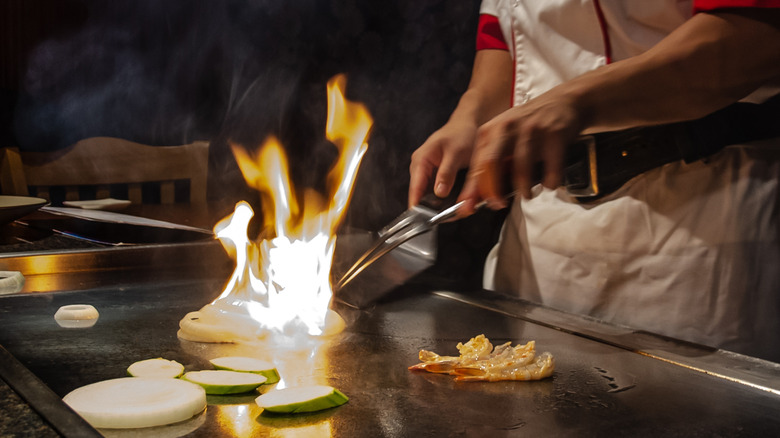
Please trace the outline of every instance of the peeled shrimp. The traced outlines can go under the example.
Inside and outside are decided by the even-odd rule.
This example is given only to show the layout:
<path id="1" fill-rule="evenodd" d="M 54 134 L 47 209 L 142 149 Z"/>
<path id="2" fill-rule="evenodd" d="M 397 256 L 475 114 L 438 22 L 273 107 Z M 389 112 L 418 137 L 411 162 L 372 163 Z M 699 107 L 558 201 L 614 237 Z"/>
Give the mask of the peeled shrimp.
<path id="1" fill-rule="evenodd" d="M 421 350 L 419 354 L 420 363 L 409 367 L 410 370 L 422 370 L 435 373 L 443 373 L 455 375 L 457 381 L 490 381 L 513 380 L 538 380 L 551 376 L 554 370 L 554 358 L 548 351 L 537 356 L 535 352 L 535 341 L 530 341 L 525 344 L 512 347 L 510 342 L 494 347 L 484 335 L 478 335 L 465 344 L 459 343 L 457 347 L 461 356 L 442 356 L 427 350 Z"/>

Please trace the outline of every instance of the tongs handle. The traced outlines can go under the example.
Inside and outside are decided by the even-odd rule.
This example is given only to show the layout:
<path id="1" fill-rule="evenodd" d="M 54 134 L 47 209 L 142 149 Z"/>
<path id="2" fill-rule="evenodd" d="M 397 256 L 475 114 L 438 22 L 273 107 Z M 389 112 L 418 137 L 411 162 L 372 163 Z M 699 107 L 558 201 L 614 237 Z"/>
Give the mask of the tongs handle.
<path id="1" fill-rule="evenodd" d="M 459 209 L 465 204 L 465 201 L 461 201 L 443 210 L 428 220 L 428 223 L 431 227 L 448 221 L 456 217 Z M 476 205 L 475 209 L 478 209 L 485 205 L 484 201 Z"/>

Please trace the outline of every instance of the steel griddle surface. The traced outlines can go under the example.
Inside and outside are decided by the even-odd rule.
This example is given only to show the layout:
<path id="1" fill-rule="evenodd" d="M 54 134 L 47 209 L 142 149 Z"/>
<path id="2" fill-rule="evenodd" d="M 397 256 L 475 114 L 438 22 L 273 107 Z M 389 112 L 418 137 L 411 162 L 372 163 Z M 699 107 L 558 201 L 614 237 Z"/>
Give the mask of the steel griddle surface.
<path id="1" fill-rule="evenodd" d="M 125 376 L 126 367 L 134 361 L 159 356 L 180 361 L 189 369 L 207 368 L 207 359 L 224 354 L 261 353 L 271 355 L 289 384 L 324 382 L 337 387 L 351 398 L 346 405 L 318 413 L 296 416 L 266 416 L 253 403 L 254 396 L 210 397 L 205 415 L 172 427 L 144 430 L 140 436 L 279 436 L 287 432 L 301 433 L 305 436 L 371 437 L 434 436 L 506 436 L 543 434 L 585 436 L 666 436 L 670 435 L 769 436 L 780 432 L 780 396 L 651 358 L 619 348 L 424 291 L 401 291 L 404 297 L 362 311 L 340 307 L 349 329 L 317 347 L 313 360 L 303 356 L 292 358 L 277 348 L 198 344 L 178 340 L 176 334 L 178 322 L 189 311 L 196 310 L 214 298 L 221 288 L 222 281 L 168 280 L 157 285 L 0 297 L 0 343 L 60 397 L 79 386 L 101 380 Z M 457 383 L 449 376 L 408 371 L 421 347 L 445 354 L 456 354 L 455 345 L 483 332 L 494 342 L 536 340 L 538 350 L 553 352 L 557 362 L 554 378 L 536 382 Z M 88 329 L 62 329 L 52 317 L 59 306 L 78 303 L 93 304 L 101 314 L 96 326 Z M 130 436 L 133 431 L 101 431 L 111 436 Z"/>

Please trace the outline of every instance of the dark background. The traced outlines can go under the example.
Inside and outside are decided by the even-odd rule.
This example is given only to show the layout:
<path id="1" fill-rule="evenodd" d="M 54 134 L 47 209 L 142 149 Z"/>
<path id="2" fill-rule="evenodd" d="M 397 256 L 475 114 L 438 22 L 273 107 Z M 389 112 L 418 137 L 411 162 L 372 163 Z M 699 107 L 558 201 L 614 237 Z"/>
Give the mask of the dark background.
<path id="1" fill-rule="evenodd" d="M 0 124 L 0 147 L 15 146 L 23 150 L 48 150 L 62 148 L 90 136 L 113 136 L 153 145 L 185 144 L 197 140 L 211 140 L 210 199 L 250 197 L 227 146 L 228 138 L 253 149 L 270 133 L 278 136 L 289 152 L 293 182 L 300 187 L 321 185 L 336 151 L 324 138 L 327 79 L 341 72 L 348 76 L 348 98 L 365 103 L 375 120 L 345 225 L 375 231 L 405 209 L 410 154 L 437 128 L 444 123 L 468 83 L 473 57 L 479 0 L 409 0 L 222 0 L 218 1 L 152 0 L 120 1 L 88 0 L 0 0 Z M 467 243 L 453 255 L 460 265 L 475 265 L 498 227 L 494 218 L 473 220 L 443 233 Z"/>

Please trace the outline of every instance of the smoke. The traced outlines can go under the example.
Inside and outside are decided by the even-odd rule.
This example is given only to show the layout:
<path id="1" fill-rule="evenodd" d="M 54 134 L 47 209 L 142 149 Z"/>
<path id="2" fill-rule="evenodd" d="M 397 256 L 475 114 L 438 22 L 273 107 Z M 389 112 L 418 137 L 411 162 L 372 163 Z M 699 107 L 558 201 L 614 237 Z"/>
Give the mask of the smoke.
<path id="1" fill-rule="evenodd" d="M 224 73 L 209 64 L 222 64 L 221 57 L 227 42 L 205 22 L 204 17 L 211 16 L 217 21 L 226 21 L 221 7 L 185 8 L 181 2 L 161 2 L 145 1 L 131 7 L 123 2 L 112 3 L 90 2 L 84 25 L 71 34 L 47 40 L 37 46 L 30 57 L 17 112 L 16 128 L 22 149 L 34 150 L 53 149 L 66 146 L 82 138 L 97 135 L 110 135 L 152 144 L 176 144 L 206 137 L 214 125 L 212 118 L 218 113 L 201 104 L 208 101 L 211 106 L 221 93 L 225 83 L 220 77 Z"/>
<path id="2" fill-rule="evenodd" d="M 348 98 L 366 103 L 375 120 L 347 219 L 348 225 L 374 230 L 405 208 L 410 153 L 445 121 L 469 81 L 479 1 L 409 0 L 382 2 L 371 0 L 234 0 L 214 1 L 154 0 L 118 1 L 86 0 L 84 23 L 69 33 L 40 43 L 31 54 L 15 117 L 15 128 L 22 150 L 59 149 L 89 136 L 114 136 L 154 145 L 184 144 L 197 140 L 211 140 L 210 197 L 244 196 L 243 184 L 227 144 L 232 140 L 252 149 L 268 135 L 277 135 L 288 150 L 295 185 L 318 186 L 332 161 L 336 150 L 323 138 L 327 110 L 325 84 L 336 73 L 348 74 Z"/>

